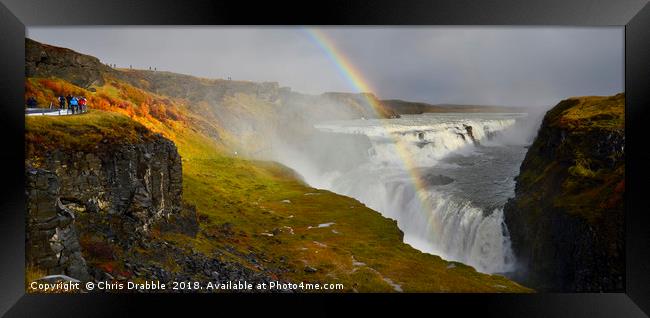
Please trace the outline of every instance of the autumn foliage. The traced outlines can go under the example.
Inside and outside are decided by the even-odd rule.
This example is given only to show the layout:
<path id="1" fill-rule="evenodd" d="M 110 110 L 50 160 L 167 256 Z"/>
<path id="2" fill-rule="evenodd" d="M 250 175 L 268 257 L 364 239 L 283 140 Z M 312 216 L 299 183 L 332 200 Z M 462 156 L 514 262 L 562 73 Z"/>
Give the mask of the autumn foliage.
<path id="1" fill-rule="evenodd" d="M 35 97 L 40 107 L 49 107 L 50 103 L 58 105 L 57 97 L 70 95 L 87 97 L 88 103 L 88 108 L 121 113 L 133 118 L 140 118 L 146 120 L 156 120 L 160 122 L 174 121 L 187 122 L 187 117 L 181 109 L 184 101 L 173 101 L 165 97 L 161 97 L 132 86 L 127 83 L 115 81 L 110 81 L 105 85 L 97 88 L 93 91 L 82 88 L 63 80 L 55 78 L 28 78 L 25 83 L 25 100 L 30 97 Z"/>

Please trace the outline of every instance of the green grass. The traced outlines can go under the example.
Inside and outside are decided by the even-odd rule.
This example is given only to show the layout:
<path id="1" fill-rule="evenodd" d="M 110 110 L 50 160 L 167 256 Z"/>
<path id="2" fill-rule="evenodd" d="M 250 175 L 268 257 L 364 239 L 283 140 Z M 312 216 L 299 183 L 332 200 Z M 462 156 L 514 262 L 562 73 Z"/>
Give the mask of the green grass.
<path id="1" fill-rule="evenodd" d="M 181 235 L 169 234 L 166 238 L 181 244 L 185 244 L 208 254 L 215 249 L 224 250 L 226 246 L 233 246 L 242 254 L 251 252 L 262 255 L 270 261 L 264 265 L 283 273 L 278 277 L 296 282 L 341 282 L 350 291 L 394 291 L 384 279 L 389 279 L 401 285 L 405 291 L 434 292 L 448 291 L 461 292 L 521 292 L 529 290 L 500 276 L 482 274 L 467 266 L 458 263 L 453 269 L 448 269 L 449 263 L 436 256 L 419 252 L 402 242 L 402 235 L 394 221 L 387 219 L 353 199 L 330 192 L 311 188 L 297 180 L 293 171 L 276 163 L 247 160 L 225 156 L 214 149 L 205 148 L 202 142 L 179 140 L 179 151 L 183 157 L 184 199 L 197 207 L 200 216 L 202 233 L 194 240 Z M 230 236 L 218 235 L 225 223 L 232 224 L 236 234 Z M 305 265 L 318 269 L 317 273 L 305 273 Z M 317 225 L 332 222 L 333 226 L 322 228 Z M 353 260 L 367 264 L 354 267 Z M 211 235 L 220 238 L 211 240 Z"/>
<path id="2" fill-rule="evenodd" d="M 568 172 L 572 175 L 577 177 L 590 178 L 594 178 L 596 175 L 596 173 L 590 169 L 589 160 L 584 158 L 583 156 L 577 156 L 575 160 L 575 164 L 569 168 Z"/>
<path id="3" fill-rule="evenodd" d="M 561 102 L 546 114 L 544 127 L 531 147 L 523 163 L 518 185 L 525 194 L 518 199 L 521 208 L 528 210 L 530 218 L 535 218 L 546 206 L 586 220 L 593 226 L 600 228 L 607 228 L 608 232 L 615 233 L 619 225 L 612 221 L 613 215 L 622 214 L 625 171 L 624 152 L 621 148 L 606 154 L 595 155 L 597 147 L 605 147 L 608 143 L 602 143 L 603 139 L 624 134 L 625 94 L 618 94 L 613 96 L 605 97 L 594 96 L 570 98 Z M 559 139 L 559 144 L 548 148 L 547 143 L 554 139 Z M 610 163 L 611 158 L 615 164 Z"/>
<path id="4" fill-rule="evenodd" d="M 126 116 L 119 114 L 96 110 L 92 110 L 87 113 L 64 116 L 26 116 L 26 132 L 25 136 L 26 150 L 28 154 L 37 153 L 43 153 L 50 150 L 59 149 L 73 149 L 77 151 L 93 151 L 98 143 L 104 142 L 115 144 L 139 143 L 147 141 L 153 136 L 152 132 L 143 125 L 130 119 Z"/>
<path id="5" fill-rule="evenodd" d="M 252 269 L 257 267 L 244 256 L 251 253 L 264 260 L 263 266 L 271 270 L 275 278 L 293 282 L 343 283 L 346 291 L 386 292 L 395 291 L 388 281 L 399 284 L 405 292 L 530 292 L 530 290 L 498 275 L 488 275 L 476 272 L 473 268 L 457 263 L 452 264 L 436 256 L 423 253 L 402 242 L 402 235 L 395 222 L 366 207 L 354 199 L 326 191 L 311 188 L 297 179 L 293 171 L 276 163 L 247 160 L 229 156 L 221 144 L 185 122 L 155 120 L 149 117 L 127 116 L 110 112 L 92 111 L 85 115 L 54 117 L 41 116 L 26 118 L 27 158 L 45 155 L 47 151 L 57 148 L 66 151 L 93 151 L 95 143 L 105 140 L 118 143 L 131 143 L 145 141 L 152 133 L 149 129 L 161 133 L 176 143 L 183 162 L 183 201 L 196 206 L 200 222 L 200 233 L 195 237 L 169 232 L 159 232 L 160 238 L 184 248 L 212 255 L 218 250 L 226 260 L 234 261 Z M 119 260 L 111 261 L 98 257 L 87 262 L 123 270 Z M 100 256 L 104 250 L 85 235 L 81 236 L 87 239 L 86 246 Z M 172 271 L 179 269 L 170 265 L 168 260 L 155 260 Z M 155 254 L 143 250 L 141 255 L 155 259 Z M 316 268 L 316 273 L 305 273 L 305 266 Z M 320 223 L 334 223 L 331 227 L 316 228 Z"/>
<path id="6" fill-rule="evenodd" d="M 576 97 L 565 100 L 548 113 L 548 117 L 551 125 L 574 130 L 588 131 L 592 129 L 610 130 L 621 129 L 624 127 L 625 103 L 625 95 L 622 93 L 612 96 L 598 96 Z"/>
<path id="7" fill-rule="evenodd" d="M 206 238 L 204 234 L 194 241 L 177 235 L 169 239 L 207 252 L 228 245 L 237 247 L 242 253 L 253 252 L 257 254 L 262 253 L 269 262 L 266 266 L 278 269 L 289 269 L 280 277 L 295 282 L 342 282 L 348 290 L 376 292 L 381 291 L 393 291 L 393 287 L 386 282 L 386 278 L 401 285 L 405 291 L 434 292 L 446 291 L 471 292 L 529 291 L 524 288 L 500 276 L 492 276 L 478 273 L 468 266 L 457 264 L 455 268 L 447 269 L 449 263 L 436 256 L 422 253 L 403 243 L 401 234 L 394 221 L 387 219 L 353 199 L 325 191 L 311 188 L 295 180 L 291 171 L 278 165 L 222 157 L 217 159 L 184 161 L 184 199 L 194 204 L 203 216 L 201 226 L 203 233 L 218 233 L 222 224 L 231 223 L 238 234 L 215 241 Z M 305 265 L 318 269 L 317 273 L 305 273 Z M 366 263 L 362 266 L 353 266 L 353 260 Z M 317 228 L 323 223 L 335 223 L 329 227 Z"/>

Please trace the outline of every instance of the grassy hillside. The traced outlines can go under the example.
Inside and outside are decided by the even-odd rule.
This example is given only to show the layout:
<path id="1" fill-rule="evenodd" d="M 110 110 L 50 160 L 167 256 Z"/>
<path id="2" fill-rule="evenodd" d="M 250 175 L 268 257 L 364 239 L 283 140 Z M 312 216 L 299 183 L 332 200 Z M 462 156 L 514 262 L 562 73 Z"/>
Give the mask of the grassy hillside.
<path id="1" fill-rule="evenodd" d="M 55 117 L 46 116 L 26 117 L 26 160 L 32 162 L 47 160 L 47 151 L 55 148 L 72 152 L 92 152 L 96 142 L 128 143 L 141 141 L 151 134 L 158 133 L 175 142 L 182 159 L 183 181 L 183 201 L 196 207 L 200 229 L 196 238 L 155 228 L 151 236 L 188 251 L 192 250 L 210 256 L 216 254 L 253 270 L 270 269 L 278 279 L 299 282 L 343 283 L 346 291 L 523 292 L 531 291 L 501 276 L 482 274 L 463 264 L 444 261 L 439 257 L 419 252 L 402 242 L 402 234 L 395 223 L 351 198 L 312 188 L 302 183 L 292 170 L 275 163 L 249 160 L 235 155 L 235 151 L 245 147 L 263 146 L 266 129 L 282 124 L 281 119 L 303 112 L 283 113 L 287 107 L 278 107 L 278 88 L 273 85 L 201 79 L 168 73 L 109 69 L 92 58 L 80 59 L 88 62 L 84 67 L 100 67 L 102 72 L 92 72 L 82 78 L 73 77 L 77 52 L 45 48 L 53 56 L 41 63 L 34 62 L 25 83 L 26 96 L 35 96 L 40 105 L 48 105 L 57 96 L 70 94 L 87 97 L 91 112 L 82 115 Z M 100 253 L 87 255 L 89 263 L 126 271 L 120 264 L 106 264 Z M 148 259 L 159 257 L 156 249 L 140 249 L 137 257 Z M 39 57 L 38 44 L 31 43 L 33 55 Z M 160 263 L 171 270 L 179 270 L 169 261 Z M 295 109 L 313 109 L 318 105 L 308 104 Z M 303 96 L 299 100 L 313 101 L 319 98 Z M 104 246 L 105 242 L 94 242 L 89 246 Z M 78 80 L 81 84 L 73 84 L 69 79 Z M 45 65 L 48 61 L 59 64 Z"/>
<path id="2" fill-rule="evenodd" d="M 298 181 L 292 171 L 275 163 L 253 161 L 227 156 L 217 147 L 206 146 L 207 137 L 188 133 L 171 125 L 169 132 L 179 130 L 175 137 L 183 162 L 184 200 L 196 206 L 201 230 L 196 238 L 177 233 L 154 230 L 154 235 L 181 248 L 211 255 L 218 250 L 228 259 L 254 269 L 258 266 L 247 255 L 255 255 L 280 279 L 297 282 L 343 283 L 347 291 L 402 291 L 503 292 L 521 292 L 527 289 L 500 276 L 482 274 L 465 265 L 445 261 L 436 256 L 421 253 L 402 242 L 402 235 L 394 221 L 387 219 L 353 199 L 322 190 L 313 189 Z M 123 141 L 130 140 L 132 129 L 140 131 L 144 127 L 123 115 L 95 110 L 87 114 L 62 117 L 27 117 L 26 136 L 28 147 L 27 158 L 36 158 L 48 148 L 53 147 L 78 151 L 86 147 L 76 141 L 79 137 L 91 141 L 124 135 Z M 141 252 L 153 257 L 155 250 Z M 45 147 L 32 147 L 35 142 Z M 116 130 L 104 129 L 115 126 Z"/>
<path id="3" fill-rule="evenodd" d="M 139 123 L 125 116 L 115 113 L 100 111 L 94 111 L 74 116 L 58 116 L 38 119 L 31 117 L 27 117 L 27 132 L 25 136 L 26 151 L 29 156 L 40 154 L 55 149 L 73 149 L 77 151 L 88 152 L 92 151 L 99 142 L 108 142 L 114 144 L 131 144 L 145 141 L 152 135 L 151 131 Z"/>

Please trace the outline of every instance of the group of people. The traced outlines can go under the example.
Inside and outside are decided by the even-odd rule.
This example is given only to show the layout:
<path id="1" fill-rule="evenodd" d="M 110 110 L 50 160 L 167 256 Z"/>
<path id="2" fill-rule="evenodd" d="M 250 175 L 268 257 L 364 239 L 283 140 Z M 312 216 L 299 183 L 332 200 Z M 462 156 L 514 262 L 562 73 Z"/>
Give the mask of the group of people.
<path id="1" fill-rule="evenodd" d="M 65 110 L 68 114 L 83 113 L 88 111 L 87 106 L 87 99 L 83 96 L 72 96 L 70 93 L 66 96 L 60 96 L 56 97 L 55 101 L 50 102 L 49 109 L 56 109 L 58 104 L 59 115 L 61 111 Z M 37 99 L 33 96 L 29 96 L 25 102 L 27 108 L 38 108 L 38 104 Z"/>
<path id="2" fill-rule="evenodd" d="M 85 97 L 77 97 L 69 94 L 66 96 L 59 96 L 58 99 L 60 109 L 66 109 L 73 114 L 77 113 L 86 112 L 87 110 L 87 101 Z"/>

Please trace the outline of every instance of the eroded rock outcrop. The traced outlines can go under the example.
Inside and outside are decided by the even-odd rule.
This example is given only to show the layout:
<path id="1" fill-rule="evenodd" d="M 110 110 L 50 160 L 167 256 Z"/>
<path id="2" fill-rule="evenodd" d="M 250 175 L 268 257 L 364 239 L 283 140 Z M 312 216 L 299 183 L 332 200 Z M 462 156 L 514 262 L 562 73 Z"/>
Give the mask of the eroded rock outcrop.
<path id="1" fill-rule="evenodd" d="M 146 231 L 153 222 L 181 210 L 182 178 L 181 160 L 174 143 L 162 137 L 158 137 L 154 141 L 137 144 L 119 144 L 101 143 L 94 152 L 72 152 L 57 149 L 47 154 L 48 159 L 40 163 L 43 168 L 54 172 L 59 179 L 61 200 L 84 213 L 104 213 L 129 217 L 136 221 L 134 231 Z"/>
<path id="2" fill-rule="evenodd" d="M 609 97 L 589 97 L 568 99 L 560 103 L 546 114 L 541 127 L 522 164 L 516 185 L 515 198 L 510 200 L 504 208 L 505 220 L 511 236 L 512 245 L 520 264 L 521 280 L 536 289 L 544 291 L 581 292 L 609 292 L 622 291 L 624 270 L 623 228 L 625 175 L 624 148 L 625 143 L 624 124 L 624 94 Z"/>
<path id="3" fill-rule="evenodd" d="M 111 74 L 116 72 L 113 69 L 103 64 L 95 57 L 77 53 L 71 50 L 39 43 L 30 39 L 25 39 L 26 43 L 25 52 L 25 67 L 26 77 L 55 77 L 64 78 L 74 84 L 84 88 L 90 88 L 91 85 L 102 85 L 104 82 L 104 74 Z"/>
<path id="4" fill-rule="evenodd" d="M 110 219 L 118 220 L 119 228 L 111 228 L 111 232 L 120 232 L 115 235 L 122 245 L 129 246 L 147 236 L 150 227 L 158 221 L 180 213 L 183 209 L 182 200 L 182 177 L 181 160 L 174 143 L 158 135 L 150 141 L 137 144 L 100 143 L 93 152 L 72 152 L 67 149 L 58 149 L 44 154 L 40 157 L 28 159 L 26 190 L 28 219 L 27 230 L 28 262 L 51 274 L 65 274 L 82 280 L 89 278 L 75 222 L 75 218 L 92 219 L 91 223 L 103 223 Z M 31 168 L 32 163 L 39 168 Z M 189 224 L 195 228 L 197 224 Z"/>
<path id="5" fill-rule="evenodd" d="M 57 176 L 53 173 L 45 170 L 26 167 L 26 190 L 27 226 L 26 240 L 27 252 L 27 266 L 34 266 L 47 271 L 48 274 L 65 274 L 80 279 L 88 279 L 89 275 L 86 268 L 86 263 L 82 255 L 76 228 L 74 227 L 75 216 L 73 212 L 63 206 L 59 198 L 60 187 Z"/>

